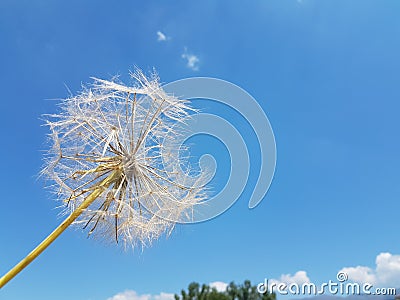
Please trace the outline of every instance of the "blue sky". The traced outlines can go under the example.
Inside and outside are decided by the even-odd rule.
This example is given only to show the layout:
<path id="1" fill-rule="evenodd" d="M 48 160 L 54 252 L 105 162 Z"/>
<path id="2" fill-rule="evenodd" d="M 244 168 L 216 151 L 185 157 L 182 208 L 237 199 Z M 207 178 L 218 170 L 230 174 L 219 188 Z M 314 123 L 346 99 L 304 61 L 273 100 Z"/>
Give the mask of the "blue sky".
<path id="1" fill-rule="evenodd" d="M 4 1 L 0 2 L 0 54 L 1 110 L 0 185 L 2 191 L 0 217 L 0 272 L 4 273 L 22 258 L 61 222 L 56 205 L 42 180 L 37 178 L 46 144 L 47 128 L 42 126 L 40 115 L 56 111 L 56 102 L 48 99 L 68 97 L 66 86 L 74 93 L 93 76 L 107 79 L 116 74 L 129 83 L 128 72 L 135 65 L 147 71 L 154 67 L 164 83 L 192 76 L 210 76 L 233 82 L 251 93 L 267 114 L 275 134 L 278 158 L 274 181 L 266 197 L 256 209 L 249 210 L 247 205 L 257 177 L 257 147 L 254 135 L 240 116 L 210 104 L 202 109 L 228 118 L 241 132 L 254 159 L 250 180 L 241 198 L 230 210 L 215 219 L 195 225 L 178 226 L 168 239 L 162 238 L 150 248 L 125 253 L 117 247 L 87 238 L 80 230 L 69 229 L 37 259 L 0 292 L 0 299 L 107 299 L 128 289 L 143 294 L 177 293 L 192 281 L 204 283 L 251 280 L 255 284 L 267 278 L 283 279 L 282 274 L 305 276 L 317 284 L 335 278 L 338 271 L 344 268 L 354 277 L 368 275 L 380 286 L 400 285 L 400 242 L 398 217 L 400 188 L 399 180 L 400 76 L 400 25 L 398 1 L 266 0 L 243 4 L 239 1 L 164 2 L 104 1 Z M 226 165 L 222 146 L 213 140 L 212 152 Z M 226 168 L 220 168 L 214 182 L 217 189 L 226 181 Z M 207 150 L 200 138 L 193 151 L 197 154 Z"/>

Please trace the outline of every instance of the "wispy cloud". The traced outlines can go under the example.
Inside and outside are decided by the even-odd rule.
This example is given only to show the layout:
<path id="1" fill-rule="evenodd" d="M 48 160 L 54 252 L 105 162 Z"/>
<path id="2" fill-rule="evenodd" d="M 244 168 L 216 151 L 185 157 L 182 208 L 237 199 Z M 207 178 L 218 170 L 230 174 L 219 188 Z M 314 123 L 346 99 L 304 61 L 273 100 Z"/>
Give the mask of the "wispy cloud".
<path id="1" fill-rule="evenodd" d="M 186 49 L 185 47 L 184 52 L 181 57 L 186 60 L 186 66 L 191 69 L 195 71 L 198 71 L 199 69 L 199 62 L 200 62 L 199 58 L 195 55 L 187 51 L 187 47 Z"/>
<path id="2" fill-rule="evenodd" d="M 170 39 L 171 38 L 167 36 L 167 35 L 160 31 L 157 31 L 157 41 L 162 42 L 162 41 L 166 41 Z"/>
<path id="3" fill-rule="evenodd" d="M 174 294 L 166 293 L 161 292 L 161 293 L 156 295 L 148 294 L 138 294 L 136 291 L 132 290 L 127 290 L 125 291 L 117 294 L 107 299 L 108 300 L 174 300 Z"/>
<path id="4" fill-rule="evenodd" d="M 372 284 L 376 286 L 400 286 L 400 255 L 395 255 L 385 252 L 387 253 L 380 253 L 376 258 L 375 262 L 376 264 L 375 269 L 365 266 L 346 267 L 339 271 L 347 273 L 349 279 L 355 282 L 362 283 L 368 283 Z"/>

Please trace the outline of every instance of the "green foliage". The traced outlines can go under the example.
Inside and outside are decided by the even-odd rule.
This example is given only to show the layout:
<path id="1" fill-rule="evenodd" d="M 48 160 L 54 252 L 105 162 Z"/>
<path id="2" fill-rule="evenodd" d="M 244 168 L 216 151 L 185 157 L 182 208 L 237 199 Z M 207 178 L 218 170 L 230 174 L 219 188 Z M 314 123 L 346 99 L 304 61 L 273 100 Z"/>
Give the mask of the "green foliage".
<path id="1" fill-rule="evenodd" d="M 175 300 L 276 300 L 276 296 L 275 293 L 268 293 L 261 294 L 257 292 L 257 286 L 252 286 L 250 280 L 245 280 L 243 284 L 237 286 L 233 281 L 228 285 L 225 291 L 221 292 L 217 291 L 216 288 L 212 288 L 205 284 L 201 285 L 195 282 L 189 284 L 188 291 L 182 290 L 180 295 L 175 294 Z"/>

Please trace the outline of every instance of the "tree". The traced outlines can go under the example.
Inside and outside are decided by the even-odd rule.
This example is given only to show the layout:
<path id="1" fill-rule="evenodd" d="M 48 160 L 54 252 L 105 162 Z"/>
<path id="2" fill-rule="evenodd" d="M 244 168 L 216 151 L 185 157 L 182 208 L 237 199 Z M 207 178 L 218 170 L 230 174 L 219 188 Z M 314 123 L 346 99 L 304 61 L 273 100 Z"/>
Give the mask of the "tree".
<path id="1" fill-rule="evenodd" d="M 204 284 L 201 287 L 199 283 L 194 282 L 190 283 L 187 291 L 182 290 L 180 295 L 175 294 L 175 300 L 276 300 L 276 294 L 267 292 L 262 294 L 257 291 L 257 287 L 252 285 L 249 280 L 245 280 L 243 284 L 237 286 L 233 281 L 228 285 L 225 291 L 219 291 L 215 288 Z"/>

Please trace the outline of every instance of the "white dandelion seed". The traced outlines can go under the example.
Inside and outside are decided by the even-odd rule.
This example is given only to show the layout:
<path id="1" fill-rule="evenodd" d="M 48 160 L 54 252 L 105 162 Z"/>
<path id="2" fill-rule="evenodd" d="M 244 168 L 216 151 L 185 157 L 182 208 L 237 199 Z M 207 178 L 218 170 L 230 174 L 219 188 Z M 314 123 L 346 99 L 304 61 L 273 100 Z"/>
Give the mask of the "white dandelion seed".
<path id="1" fill-rule="evenodd" d="M 131 74 L 138 84 L 132 88 L 114 82 L 96 79 L 90 88 L 86 88 L 77 96 L 64 100 L 61 104 L 61 113 L 47 116 L 47 123 L 52 133 L 53 147 L 44 172 L 51 179 L 55 181 L 59 196 L 67 205 L 71 211 L 82 204 L 86 196 L 96 188 L 102 180 L 113 174 L 113 178 L 104 186 L 105 190 L 79 217 L 76 222 L 89 230 L 89 235 L 95 232 L 111 236 L 117 241 L 121 239 L 127 244 L 147 244 L 172 227 L 175 220 L 181 219 L 183 214 L 187 214 L 194 205 L 206 198 L 199 179 L 193 179 L 182 186 L 180 177 L 191 178 L 188 173 L 184 173 L 179 165 L 182 161 L 179 157 L 169 158 L 174 149 L 164 149 L 164 139 L 177 137 L 180 133 L 176 123 L 185 121 L 194 110 L 188 106 L 188 102 L 166 94 L 160 86 L 158 78 L 154 75 L 148 80 L 141 71 Z M 168 147 L 180 147 L 168 141 Z"/>
<path id="2" fill-rule="evenodd" d="M 0 287 L 11 279 L 37 256 L 72 223 L 80 226 L 88 231 L 88 235 L 95 235 L 123 242 L 124 246 L 148 245 L 154 240 L 171 231 L 177 221 L 185 219 L 189 221 L 195 206 L 206 199 L 203 176 L 190 177 L 190 168 L 181 168 L 182 164 L 188 165 L 185 158 L 175 156 L 181 146 L 172 141 L 183 133 L 185 121 L 196 111 L 190 107 L 188 101 L 166 94 L 160 85 L 158 77 L 154 74 L 148 78 L 139 70 L 131 74 L 136 83 L 133 88 L 114 81 L 108 81 L 95 78 L 93 84 L 84 88 L 80 94 L 61 101 L 59 113 L 45 116 L 46 122 L 51 131 L 50 137 L 52 147 L 46 158 L 46 165 L 42 173 L 54 182 L 52 186 L 66 209 L 67 218 L 59 227 L 22 261 L 0 280 Z"/>

